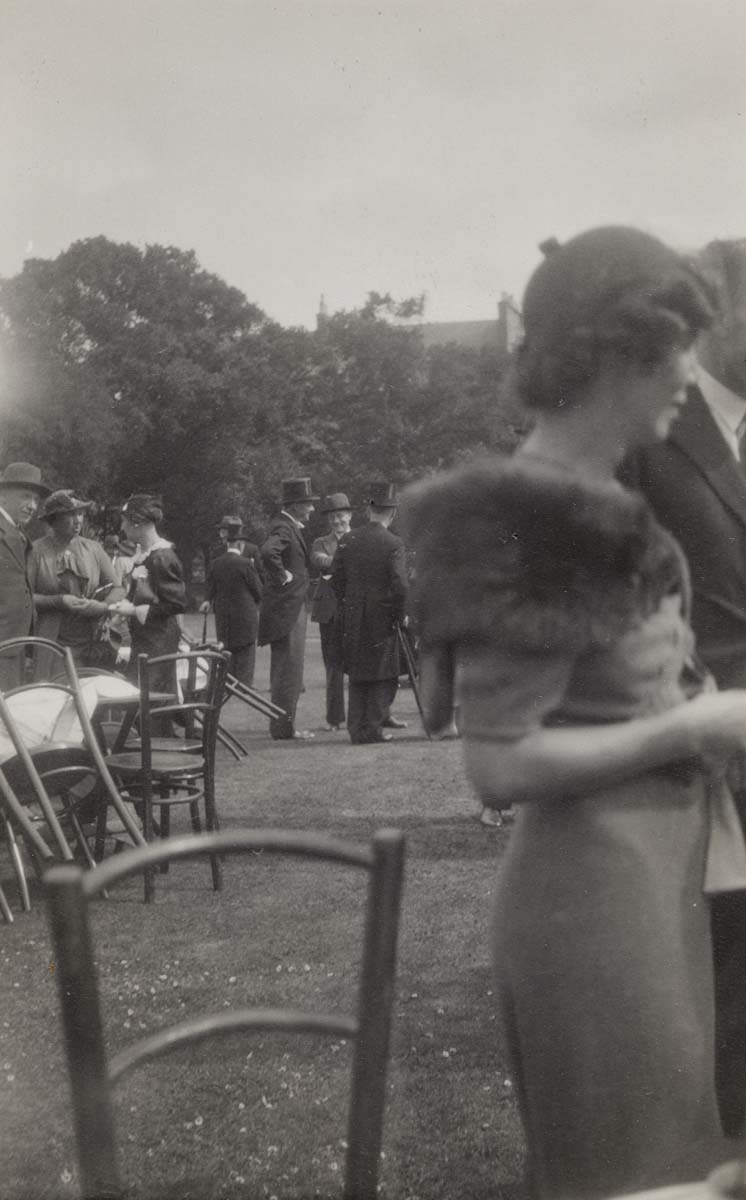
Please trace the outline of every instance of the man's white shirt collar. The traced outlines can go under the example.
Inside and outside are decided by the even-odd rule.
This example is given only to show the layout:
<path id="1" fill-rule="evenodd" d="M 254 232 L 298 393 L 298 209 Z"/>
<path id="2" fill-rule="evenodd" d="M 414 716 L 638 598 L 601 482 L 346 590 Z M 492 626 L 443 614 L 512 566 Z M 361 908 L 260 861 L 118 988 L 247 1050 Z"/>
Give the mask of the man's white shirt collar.
<path id="1" fill-rule="evenodd" d="M 717 380 L 699 364 L 698 369 L 698 382 L 700 390 L 720 430 L 736 459 L 740 461 L 740 436 L 743 432 L 742 424 L 746 418 L 746 399 L 731 390 Z"/>
<path id="2" fill-rule="evenodd" d="M 285 510 L 281 510 L 281 514 L 287 517 L 292 523 L 295 527 L 302 530 L 304 528 L 303 523 L 296 518 Z"/>

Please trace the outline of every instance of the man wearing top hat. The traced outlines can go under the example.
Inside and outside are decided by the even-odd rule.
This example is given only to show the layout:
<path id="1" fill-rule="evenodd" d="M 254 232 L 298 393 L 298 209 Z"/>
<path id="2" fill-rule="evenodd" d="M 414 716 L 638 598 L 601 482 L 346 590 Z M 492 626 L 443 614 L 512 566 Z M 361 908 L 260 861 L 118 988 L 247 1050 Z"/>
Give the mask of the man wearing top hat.
<path id="1" fill-rule="evenodd" d="M 385 482 L 373 482 L 368 487 L 368 523 L 352 531 L 340 542 L 332 569 L 332 584 L 342 615 L 344 665 L 349 678 L 348 711 L 348 730 L 352 744 L 384 743 L 393 736 L 384 729 L 397 688 L 399 672 L 399 651 L 396 625 L 404 622 L 407 587 L 404 542 L 389 530 L 398 502 L 393 485 Z"/>
<path id="2" fill-rule="evenodd" d="M 231 655 L 230 672 L 249 688 L 253 686 L 258 620 L 258 608 L 262 595 L 262 585 L 252 561 L 243 554 L 242 530 L 241 519 L 225 518 L 226 552 L 217 556 L 210 565 L 207 578 L 207 598 L 201 606 L 200 611 L 207 614 L 211 604 L 214 610 L 217 637 Z"/>
<path id="3" fill-rule="evenodd" d="M 34 621 L 33 597 L 27 574 L 27 560 L 31 545 L 22 529 L 35 515 L 40 500 L 49 495 L 50 489 L 41 483 L 41 469 L 31 464 L 21 462 L 10 464 L 0 476 L 0 641 L 31 635 Z M 0 656 L 0 690 L 5 691 L 23 682 L 23 653 L 16 650 Z"/>
<path id="4" fill-rule="evenodd" d="M 295 729 L 295 712 L 302 688 L 306 630 L 306 601 L 309 585 L 310 557 L 303 530 L 318 497 L 312 494 L 310 478 L 282 480 L 282 510 L 272 523 L 268 537 L 260 550 L 265 573 L 265 587 L 261 605 L 258 640 L 260 645 L 270 644 L 271 650 L 270 682 L 272 702 L 285 710 L 285 718 L 270 719 L 270 735 L 276 740 L 312 738 L 313 734 Z"/>
<path id="5" fill-rule="evenodd" d="M 311 610 L 311 620 L 319 624 L 322 655 L 326 672 L 326 730 L 336 731 L 345 724 L 344 673 L 339 625 L 336 620 L 337 608 L 336 596 L 331 585 L 331 575 L 334 558 L 340 541 L 350 530 L 352 511 L 347 495 L 343 493 L 335 493 L 325 497 L 321 510 L 327 517 L 330 533 L 314 540 L 311 551 L 311 563 L 320 573 Z"/>

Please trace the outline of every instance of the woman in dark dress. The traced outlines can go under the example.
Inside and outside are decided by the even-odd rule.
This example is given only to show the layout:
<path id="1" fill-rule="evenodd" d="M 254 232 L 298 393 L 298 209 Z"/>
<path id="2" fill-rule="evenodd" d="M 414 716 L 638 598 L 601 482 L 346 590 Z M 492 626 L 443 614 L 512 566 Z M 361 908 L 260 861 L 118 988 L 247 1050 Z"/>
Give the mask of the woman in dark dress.
<path id="1" fill-rule="evenodd" d="M 696 334 L 711 318 L 707 287 L 674 252 L 639 231 L 615 227 L 591 231 L 550 252 L 529 283 L 524 302 L 525 340 L 516 357 L 517 387 L 536 415 L 535 427 L 518 454 L 423 484 L 411 491 L 402 513 L 418 558 L 415 610 L 421 633 L 421 688 L 431 728 L 447 726 L 455 699 L 460 705 L 467 769 L 484 802 L 499 809 L 514 801 L 519 811 L 500 877 L 493 939 L 507 1046 L 527 1137 L 532 1191 L 544 1199 L 600 1197 L 681 1180 L 714 1165 L 723 1154 L 714 1089 L 712 962 L 706 893 L 746 886 L 746 849 L 723 774 L 728 761 L 746 748 L 746 691 L 716 693 L 696 664 L 688 620 L 689 588 L 684 557 L 641 500 L 614 479 L 620 459 L 636 444 L 664 437 L 686 398 Z"/>
<path id="2" fill-rule="evenodd" d="M 131 640 L 131 653 L 127 675 L 137 682 L 137 657 L 143 653 L 151 657 L 174 653 L 178 650 L 180 634 L 178 616 L 186 610 L 186 594 L 182 566 L 170 542 L 161 537 L 157 527 L 163 519 L 163 511 L 159 500 L 151 495 L 137 494 L 128 499 L 122 509 L 122 530 L 126 539 L 137 546 L 133 569 L 130 576 L 127 598 L 111 606 L 113 611 L 127 616 Z M 175 669 L 170 665 L 153 670 L 150 677 L 153 690 L 177 694 Z"/>

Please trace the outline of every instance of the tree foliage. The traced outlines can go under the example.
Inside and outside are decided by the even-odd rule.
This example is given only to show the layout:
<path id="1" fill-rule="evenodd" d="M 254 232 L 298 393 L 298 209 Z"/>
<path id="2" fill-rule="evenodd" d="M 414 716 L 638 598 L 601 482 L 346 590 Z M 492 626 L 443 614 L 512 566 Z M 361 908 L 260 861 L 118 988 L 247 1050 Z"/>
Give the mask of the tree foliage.
<path id="1" fill-rule="evenodd" d="M 511 444 L 521 421 L 500 391 L 506 363 L 496 352 L 478 352 L 454 345 L 426 350 L 416 320 L 423 312 L 423 297 L 395 301 L 389 294 L 370 293 L 360 308 L 325 317 L 315 332 L 276 325 L 238 290 L 201 268 L 193 252 L 157 245 L 140 248 L 99 237 L 77 242 L 53 261 L 30 259 L 15 278 L 0 281 L 0 338 L 3 364 L 4 457 L 38 461 L 53 486 L 70 486 L 110 505 L 136 490 L 162 493 L 171 532 L 187 565 L 196 547 L 208 544 L 221 511 L 235 510 L 259 526 L 275 502 L 281 477 L 310 474 L 319 491 L 344 490 L 358 503 L 370 478 L 386 478 L 400 484 L 473 453 Z"/>

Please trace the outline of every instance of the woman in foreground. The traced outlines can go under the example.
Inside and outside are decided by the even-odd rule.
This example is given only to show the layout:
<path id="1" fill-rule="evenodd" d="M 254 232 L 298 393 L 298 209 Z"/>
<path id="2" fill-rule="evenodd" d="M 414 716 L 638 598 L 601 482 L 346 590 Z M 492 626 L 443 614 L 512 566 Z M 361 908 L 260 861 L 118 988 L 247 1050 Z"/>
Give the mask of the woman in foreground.
<path id="1" fill-rule="evenodd" d="M 533 1193 L 545 1198 L 603 1196 L 681 1180 L 713 1165 L 722 1155 L 714 1087 L 712 968 L 707 891 L 746 885 L 746 849 L 722 775 L 729 758 L 746 748 L 746 691 L 714 693 L 694 661 L 686 567 L 679 549 L 642 502 L 618 484 L 614 474 L 625 453 L 644 441 L 663 438 L 686 398 L 696 336 L 712 317 L 705 287 L 685 262 L 658 241 L 630 228 L 592 230 L 549 252 L 528 285 L 524 301 L 525 340 L 516 357 L 517 387 L 537 418 L 532 434 L 514 458 L 473 467 L 413 488 L 402 512 L 418 559 L 416 617 L 422 637 L 421 685 L 431 728 L 448 724 L 456 676 L 468 771 L 484 802 L 500 809 L 515 801 L 520 809 L 500 879 L 494 939 L 504 1029 L 527 1137 Z"/>

